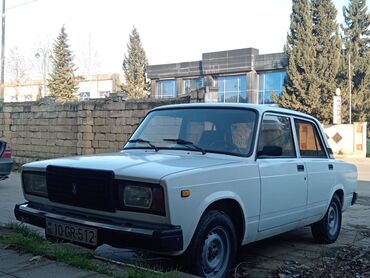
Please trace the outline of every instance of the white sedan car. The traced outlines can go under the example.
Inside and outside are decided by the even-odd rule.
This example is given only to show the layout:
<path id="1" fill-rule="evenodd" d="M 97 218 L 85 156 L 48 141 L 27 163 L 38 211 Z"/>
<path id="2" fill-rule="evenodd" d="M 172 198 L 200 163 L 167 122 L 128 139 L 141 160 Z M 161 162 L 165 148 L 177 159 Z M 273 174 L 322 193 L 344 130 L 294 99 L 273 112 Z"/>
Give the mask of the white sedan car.
<path id="1" fill-rule="evenodd" d="M 311 224 L 313 237 L 320 243 L 331 243 L 337 240 L 341 228 L 342 212 L 356 202 L 357 171 L 354 165 L 335 160 L 319 122 L 309 115 L 275 107 L 245 104 L 184 104 L 159 107 L 149 113 L 120 152 L 114 153 L 64 158 L 33 162 L 22 167 L 22 180 L 24 193 L 27 203 L 16 205 L 15 214 L 18 220 L 45 228 L 47 237 L 65 240 L 94 248 L 105 243 L 115 246 L 144 249 L 175 256 L 183 254 L 187 260 L 190 271 L 203 277 L 226 277 L 239 247 L 243 245 Z"/>

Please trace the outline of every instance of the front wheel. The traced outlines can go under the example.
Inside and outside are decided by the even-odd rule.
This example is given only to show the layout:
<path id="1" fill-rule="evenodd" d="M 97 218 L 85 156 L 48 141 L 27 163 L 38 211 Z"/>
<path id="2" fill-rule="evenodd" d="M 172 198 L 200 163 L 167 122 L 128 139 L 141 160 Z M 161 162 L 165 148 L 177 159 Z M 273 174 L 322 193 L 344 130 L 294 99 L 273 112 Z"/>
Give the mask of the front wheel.
<path id="1" fill-rule="evenodd" d="M 237 238 L 234 225 L 227 214 L 214 210 L 212 210 L 207 212 L 202 216 L 192 240 L 187 250 L 186 255 L 189 269 L 195 274 L 207 278 L 220 278 L 227 277 L 228 273 L 237 250 Z"/>
<path id="2" fill-rule="evenodd" d="M 327 244 L 332 243 L 336 241 L 339 235 L 341 227 L 342 217 L 342 208 L 340 199 L 338 195 L 334 195 L 331 201 L 328 209 L 323 219 L 311 225 L 311 229 L 314 239 L 321 243 Z"/>

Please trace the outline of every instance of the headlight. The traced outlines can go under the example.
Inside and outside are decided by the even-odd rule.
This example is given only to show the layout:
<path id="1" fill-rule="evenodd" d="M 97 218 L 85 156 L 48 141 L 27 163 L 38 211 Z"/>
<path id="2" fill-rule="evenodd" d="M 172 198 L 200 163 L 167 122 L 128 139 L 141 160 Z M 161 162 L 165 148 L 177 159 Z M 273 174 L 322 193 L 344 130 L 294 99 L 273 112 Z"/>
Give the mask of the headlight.
<path id="1" fill-rule="evenodd" d="M 125 186 L 123 196 L 124 194 L 124 205 L 128 207 L 132 207 L 141 208 L 147 209 L 151 207 L 152 201 L 152 191 L 150 187 L 132 186 Z"/>
<path id="2" fill-rule="evenodd" d="M 35 172 L 23 172 L 22 176 L 23 182 L 24 191 L 28 194 L 36 195 L 40 196 L 47 197 L 47 193 L 46 178 L 45 173 Z"/>
<path id="3" fill-rule="evenodd" d="M 165 210 L 164 193 L 163 188 L 159 185 L 155 184 L 145 183 L 130 181 L 119 181 L 121 195 L 120 200 L 120 204 L 118 209 L 132 211 L 144 212 L 149 213 L 161 215 L 165 215 Z"/>

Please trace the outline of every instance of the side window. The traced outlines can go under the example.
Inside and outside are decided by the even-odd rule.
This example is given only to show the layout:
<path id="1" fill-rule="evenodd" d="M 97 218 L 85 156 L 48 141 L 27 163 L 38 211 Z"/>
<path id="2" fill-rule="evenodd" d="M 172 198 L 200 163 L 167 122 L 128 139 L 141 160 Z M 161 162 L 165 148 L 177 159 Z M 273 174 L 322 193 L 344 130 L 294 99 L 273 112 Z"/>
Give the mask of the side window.
<path id="1" fill-rule="evenodd" d="M 259 139 L 257 151 L 257 155 L 259 158 L 280 157 L 288 158 L 292 157 L 296 157 L 296 155 L 292 133 L 292 130 L 290 122 L 289 117 L 272 115 L 265 115 L 262 122 Z"/>
<path id="2" fill-rule="evenodd" d="M 317 130 L 314 124 L 310 122 L 295 119 L 295 123 L 297 135 L 301 157 L 308 158 L 325 158 L 327 157 L 324 150 L 323 145 L 320 138 L 319 138 Z"/>

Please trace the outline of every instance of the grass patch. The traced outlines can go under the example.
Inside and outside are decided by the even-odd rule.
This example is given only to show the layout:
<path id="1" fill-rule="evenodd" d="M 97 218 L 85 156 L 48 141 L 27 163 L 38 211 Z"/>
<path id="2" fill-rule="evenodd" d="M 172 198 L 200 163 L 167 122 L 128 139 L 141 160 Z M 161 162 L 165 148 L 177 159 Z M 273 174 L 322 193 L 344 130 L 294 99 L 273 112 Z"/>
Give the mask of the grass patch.
<path id="1" fill-rule="evenodd" d="M 156 278 L 165 277 L 167 278 L 167 276 L 159 274 L 149 273 L 139 268 L 128 268 L 127 271 L 127 277 L 130 278 Z"/>
<path id="2" fill-rule="evenodd" d="M 83 269 L 88 270 L 115 277 L 142 278 L 151 278 L 168 277 L 167 275 L 159 274 L 154 274 L 141 268 L 129 267 L 119 267 L 115 265 L 103 263 L 93 258 L 93 254 L 80 251 L 77 249 L 69 248 L 57 243 L 56 244 L 48 242 L 44 237 L 40 235 L 34 230 L 24 225 L 12 223 L 6 225 L 7 232 L 0 233 L 0 243 L 17 249 L 31 253 L 35 255 L 44 257 L 76 267 Z"/>

